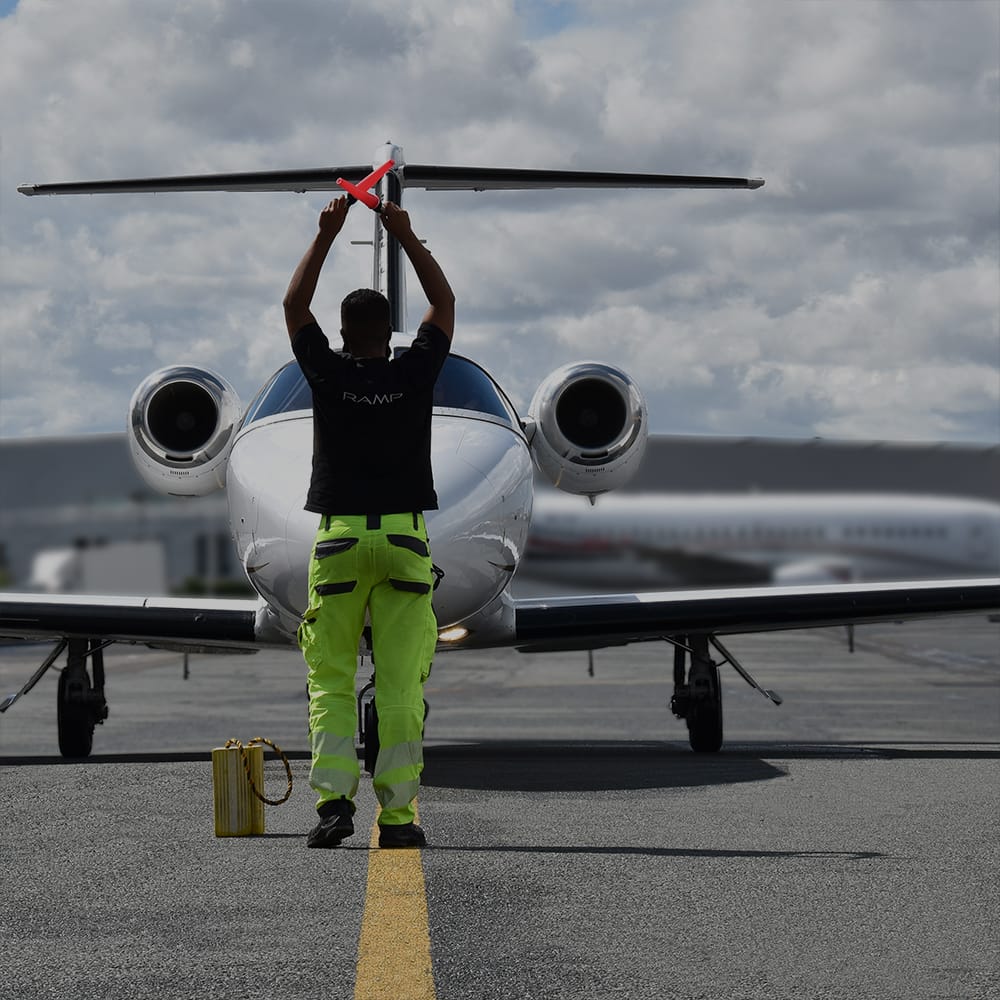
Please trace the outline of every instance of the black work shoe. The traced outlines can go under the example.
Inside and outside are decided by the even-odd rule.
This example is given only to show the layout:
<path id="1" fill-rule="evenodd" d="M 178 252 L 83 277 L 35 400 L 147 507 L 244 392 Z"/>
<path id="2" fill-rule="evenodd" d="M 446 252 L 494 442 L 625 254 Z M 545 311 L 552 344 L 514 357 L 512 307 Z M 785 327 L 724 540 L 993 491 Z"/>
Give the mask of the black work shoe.
<path id="1" fill-rule="evenodd" d="M 418 848 L 426 846 L 426 838 L 422 828 L 411 821 L 410 823 L 398 825 L 379 825 L 379 848 Z"/>
<path id="2" fill-rule="evenodd" d="M 354 833 L 351 803 L 347 800 L 336 800 L 322 804 L 319 811 L 320 815 L 319 823 L 309 832 L 307 839 L 307 848 L 330 848 L 338 846 L 342 841 Z"/>

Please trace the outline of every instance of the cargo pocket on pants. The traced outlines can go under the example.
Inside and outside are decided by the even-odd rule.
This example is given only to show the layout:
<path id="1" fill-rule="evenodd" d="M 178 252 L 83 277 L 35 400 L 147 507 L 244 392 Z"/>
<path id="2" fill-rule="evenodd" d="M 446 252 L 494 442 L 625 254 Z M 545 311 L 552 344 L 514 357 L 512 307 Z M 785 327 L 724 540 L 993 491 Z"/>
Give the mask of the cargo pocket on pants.
<path id="1" fill-rule="evenodd" d="M 308 586 L 308 608 L 297 630 L 298 645 L 312 664 L 312 651 L 321 640 L 321 630 L 316 623 L 322 612 L 322 606 L 327 598 L 352 593 L 357 586 L 359 565 L 357 547 L 359 539 L 355 537 L 320 538 L 316 541 L 309 567 Z"/>
<path id="2" fill-rule="evenodd" d="M 355 537 L 324 539 L 316 542 L 310 570 L 309 589 L 309 606 L 316 606 L 321 598 L 350 593 L 356 588 L 358 581 L 358 560 L 356 547 L 360 541 Z"/>
<path id="3" fill-rule="evenodd" d="M 430 551 L 427 541 L 419 536 L 387 533 L 386 537 L 391 546 L 389 583 L 396 590 L 424 596 L 423 634 L 418 653 L 422 682 L 426 681 L 430 673 L 437 640 L 437 624 L 431 601 L 434 575 Z"/>
<path id="4" fill-rule="evenodd" d="M 387 533 L 386 538 L 390 544 L 388 581 L 397 590 L 420 594 L 430 594 L 432 581 L 432 567 L 428 542 L 419 536 Z"/>

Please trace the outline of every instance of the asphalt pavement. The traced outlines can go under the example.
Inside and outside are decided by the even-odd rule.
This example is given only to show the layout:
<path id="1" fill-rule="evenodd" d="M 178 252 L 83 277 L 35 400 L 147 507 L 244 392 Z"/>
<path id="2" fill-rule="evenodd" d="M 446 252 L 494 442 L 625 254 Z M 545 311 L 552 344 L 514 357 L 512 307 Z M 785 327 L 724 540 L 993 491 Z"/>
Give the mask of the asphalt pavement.
<path id="1" fill-rule="evenodd" d="M 420 853 L 433 991 L 440 1000 L 467 998 L 983 998 L 1000 996 L 1000 625 L 976 618 L 858 628 L 854 654 L 842 629 L 733 638 L 728 644 L 760 681 L 785 697 L 776 709 L 730 670 L 725 677 L 726 746 L 718 755 L 694 755 L 669 709 L 671 653 L 657 644 L 597 652 L 591 667 L 585 654 L 466 653 L 439 657 L 427 689 L 431 709 L 420 811 L 430 844 Z M 303 837 L 316 817 L 307 780 L 305 675 L 296 653 L 191 657 L 185 680 L 182 655 L 121 646 L 107 653 L 109 720 L 96 731 L 94 753 L 86 762 L 63 762 L 56 751 L 54 671 L 0 719 L 3 996 L 17 997 L 409 997 L 407 989 L 360 979 L 362 952 L 376 946 L 375 969 L 401 958 L 399 944 L 363 945 L 361 931 L 371 911 L 377 851 L 368 838 L 376 814 L 369 778 L 362 777 L 355 836 L 335 851 L 307 851 Z M 296 788 L 287 804 L 268 809 L 263 837 L 215 838 L 209 751 L 229 739 L 271 738 L 291 756 Z M 0 695 L 15 691 L 43 658 L 46 646 L 0 648 Z M 268 761 L 265 792 L 284 791 L 284 768 Z"/>

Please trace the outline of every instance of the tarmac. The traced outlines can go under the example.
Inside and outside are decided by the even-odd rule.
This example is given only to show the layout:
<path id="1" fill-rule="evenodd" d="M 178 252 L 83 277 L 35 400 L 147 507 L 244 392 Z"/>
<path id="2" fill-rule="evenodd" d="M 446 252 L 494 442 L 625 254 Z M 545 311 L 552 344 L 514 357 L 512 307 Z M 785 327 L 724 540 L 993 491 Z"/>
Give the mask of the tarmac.
<path id="1" fill-rule="evenodd" d="M 850 654 L 843 629 L 734 637 L 726 644 L 785 704 L 776 709 L 728 669 L 724 675 L 727 743 L 718 755 L 693 755 L 682 724 L 669 714 L 671 652 L 659 643 L 596 652 L 591 677 L 585 653 L 533 655 L 502 651 L 440 655 L 429 683 L 426 768 L 418 806 L 429 843 L 423 851 L 381 852 L 369 842 L 376 811 L 369 778 L 362 776 L 355 835 L 334 851 L 307 851 L 303 837 L 316 819 L 307 779 L 305 674 L 297 654 L 191 656 L 186 680 L 181 654 L 118 646 L 106 654 L 110 719 L 96 731 L 94 754 L 84 762 L 63 762 L 56 748 L 54 670 L 0 719 L 3 995 L 15 998 L 422 998 L 832 998 L 983 998 L 1000 996 L 1000 623 L 973 618 L 859 628 Z M 273 739 L 290 756 L 296 786 L 287 804 L 266 810 L 266 834 L 249 838 L 214 837 L 210 748 L 260 735 Z M 0 648 L 0 695 L 16 690 L 43 659 L 47 646 Z M 265 793 L 284 792 L 284 767 L 268 761 Z M 424 920 L 426 946 L 403 935 Z"/>

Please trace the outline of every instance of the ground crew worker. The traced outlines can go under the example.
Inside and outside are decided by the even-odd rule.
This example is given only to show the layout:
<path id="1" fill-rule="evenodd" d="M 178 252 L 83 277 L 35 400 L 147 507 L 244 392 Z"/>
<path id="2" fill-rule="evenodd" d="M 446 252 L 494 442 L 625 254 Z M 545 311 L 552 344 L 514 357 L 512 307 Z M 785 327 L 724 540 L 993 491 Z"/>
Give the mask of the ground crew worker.
<path id="1" fill-rule="evenodd" d="M 430 303 L 408 352 L 390 361 L 391 320 L 388 300 L 378 292 L 366 288 L 350 293 L 340 305 L 344 353 L 334 352 L 309 309 L 324 261 L 347 216 L 349 201 L 344 197 L 331 201 L 320 214 L 319 230 L 293 275 L 282 305 L 293 351 L 313 393 L 314 444 L 311 482 L 305 507 L 320 517 L 309 573 L 309 606 L 297 635 L 308 667 L 312 786 L 318 793 L 319 822 L 307 837 L 308 847 L 331 848 L 353 833 L 354 802 L 360 771 L 354 744 L 356 713 L 355 678 L 359 645 L 367 611 L 370 615 L 380 747 L 372 783 L 381 806 L 379 844 L 383 847 L 421 847 L 426 842 L 413 807 L 422 769 L 423 691 L 436 641 L 436 624 L 431 604 L 433 574 L 423 511 L 438 508 L 431 472 L 430 445 L 433 386 L 450 348 L 454 326 L 454 295 L 440 267 L 412 231 L 407 213 L 389 201 L 382 208 L 382 225 L 401 243 Z"/>

